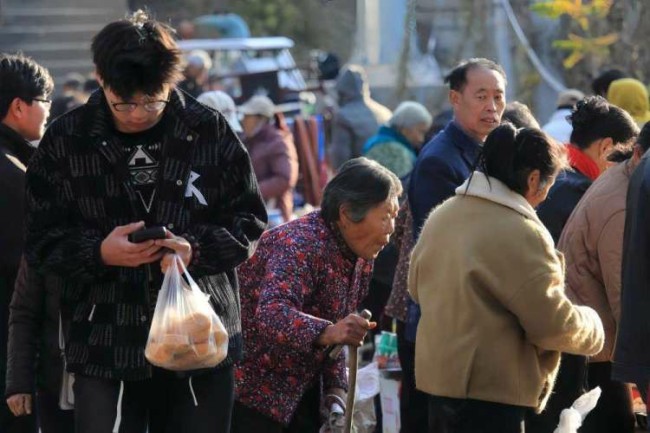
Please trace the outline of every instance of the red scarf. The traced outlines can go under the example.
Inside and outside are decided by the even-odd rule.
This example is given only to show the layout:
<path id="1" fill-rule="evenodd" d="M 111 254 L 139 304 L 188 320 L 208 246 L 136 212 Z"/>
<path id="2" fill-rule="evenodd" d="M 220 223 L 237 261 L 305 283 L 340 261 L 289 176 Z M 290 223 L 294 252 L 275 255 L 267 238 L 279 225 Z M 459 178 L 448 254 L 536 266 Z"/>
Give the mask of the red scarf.
<path id="1" fill-rule="evenodd" d="M 599 176 L 600 170 L 596 163 L 579 148 L 572 144 L 567 144 L 568 152 L 569 165 L 593 181 Z"/>

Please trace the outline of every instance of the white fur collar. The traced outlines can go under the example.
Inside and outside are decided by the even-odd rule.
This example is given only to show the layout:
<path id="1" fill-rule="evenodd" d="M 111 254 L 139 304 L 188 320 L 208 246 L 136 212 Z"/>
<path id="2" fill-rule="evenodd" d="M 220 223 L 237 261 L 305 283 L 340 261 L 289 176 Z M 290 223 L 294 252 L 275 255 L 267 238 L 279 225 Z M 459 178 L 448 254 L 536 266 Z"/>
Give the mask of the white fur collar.
<path id="1" fill-rule="evenodd" d="M 510 208 L 514 210 L 528 218 L 533 220 L 543 226 L 534 209 L 522 195 L 513 191 L 501 181 L 493 177 L 489 177 L 479 171 L 475 171 L 472 176 L 465 181 L 461 186 L 456 189 L 456 195 L 465 195 L 479 197 L 502 205 Z"/>

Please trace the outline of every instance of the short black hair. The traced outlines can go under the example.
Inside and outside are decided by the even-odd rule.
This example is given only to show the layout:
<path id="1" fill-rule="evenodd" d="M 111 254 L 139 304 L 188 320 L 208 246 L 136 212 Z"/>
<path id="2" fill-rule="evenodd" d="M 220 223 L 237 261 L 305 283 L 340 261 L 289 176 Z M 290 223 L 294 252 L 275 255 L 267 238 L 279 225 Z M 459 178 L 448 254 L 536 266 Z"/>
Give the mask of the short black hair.
<path id="1" fill-rule="evenodd" d="M 142 10 L 138 10 L 128 18 L 112 22 L 103 28 L 93 39 L 91 48 L 98 75 L 106 86 L 113 92 L 125 100 L 131 98 L 137 91 L 151 96 L 160 93 L 166 84 L 174 85 L 182 79 L 181 54 L 173 37 L 174 29 L 151 18 Z"/>
<path id="2" fill-rule="evenodd" d="M 332 53 L 324 53 L 318 58 L 318 62 L 319 80 L 332 80 L 336 79 L 339 73 L 340 69 L 340 62 L 338 56 Z"/>
<path id="3" fill-rule="evenodd" d="M 650 149 L 650 122 L 647 122 L 642 128 L 637 138 L 636 143 L 639 147 L 640 146 L 644 153 Z"/>
<path id="4" fill-rule="evenodd" d="M 461 91 L 463 90 L 467 82 L 467 72 L 472 69 L 479 68 L 483 68 L 495 71 L 502 75 L 503 79 L 507 82 L 506 74 L 501 65 L 491 60 L 484 58 L 471 58 L 462 61 L 447 74 L 444 79 L 445 83 L 449 84 L 450 90 Z"/>
<path id="5" fill-rule="evenodd" d="M 625 161 L 633 157 L 634 153 L 635 147 L 639 147 L 644 155 L 650 148 L 650 122 L 647 122 L 641 129 L 634 145 L 618 145 L 611 151 L 607 157 L 608 161 L 618 163 Z"/>
<path id="6" fill-rule="evenodd" d="M 507 104 L 502 116 L 502 122 L 508 122 L 512 124 L 517 128 L 540 128 L 540 125 L 533 115 L 530 109 L 527 105 L 517 101 L 514 101 Z"/>
<path id="7" fill-rule="evenodd" d="M 11 103 L 15 98 L 19 98 L 31 104 L 34 98 L 41 97 L 49 97 L 54 88 L 53 80 L 48 70 L 34 61 L 34 60 L 21 54 L 8 54 L 0 53 L 0 120 L 4 119 L 7 114 Z"/>
<path id="8" fill-rule="evenodd" d="M 639 132 L 638 126 L 630 115 L 624 110 L 610 103 L 601 96 L 590 96 L 578 102 L 575 108 L 569 118 L 573 128 L 570 138 L 570 143 L 582 149 L 588 148 L 595 140 L 611 137 L 615 144 L 622 143 L 627 143 L 628 141 L 637 137 Z"/>
<path id="9" fill-rule="evenodd" d="M 614 81 L 620 79 L 629 77 L 629 75 L 623 71 L 618 69 L 610 69 L 603 72 L 595 78 L 592 82 L 592 89 L 595 95 L 599 96 L 606 97 L 610 84 Z"/>

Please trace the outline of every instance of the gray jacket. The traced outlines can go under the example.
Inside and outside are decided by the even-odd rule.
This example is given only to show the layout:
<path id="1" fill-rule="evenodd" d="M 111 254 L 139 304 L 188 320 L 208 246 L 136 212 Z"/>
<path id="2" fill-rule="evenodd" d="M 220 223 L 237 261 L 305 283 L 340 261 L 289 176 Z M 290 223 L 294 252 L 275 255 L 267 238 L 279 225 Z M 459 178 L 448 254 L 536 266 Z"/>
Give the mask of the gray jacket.
<path id="1" fill-rule="evenodd" d="M 379 126 L 387 122 L 392 115 L 391 111 L 371 98 L 365 72 L 360 66 L 350 65 L 342 71 L 336 85 L 339 101 L 339 108 L 333 119 L 332 142 L 329 151 L 329 161 L 332 168 L 336 169 L 349 159 L 361 156 L 363 146 L 368 139 L 377 132 Z"/>

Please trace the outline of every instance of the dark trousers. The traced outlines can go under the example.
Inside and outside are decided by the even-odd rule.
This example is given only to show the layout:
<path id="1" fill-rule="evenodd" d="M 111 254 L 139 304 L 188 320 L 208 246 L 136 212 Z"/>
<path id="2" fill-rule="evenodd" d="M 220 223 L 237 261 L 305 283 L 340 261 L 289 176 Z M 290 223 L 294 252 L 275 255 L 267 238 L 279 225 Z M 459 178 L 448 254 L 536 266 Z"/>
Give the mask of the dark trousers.
<path id="1" fill-rule="evenodd" d="M 589 413 L 580 429 L 580 433 L 634 433 L 635 421 L 630 392 L 626 384 L 611 380 L 611 363 L 607 362 L 589 363 L 587 380 L 589 389 L 601 386 L 602 393 L 596 407 Z"/>
<path id="2" fill-rule="evenodd" d="M 0 403 L 0 433 L 35 433 L 39 430 L 37 428 L 36 417 L 34 413 L 30 415 L 17 417 L 12 414 L 5 400 Z"/>
<path id="3" fill-rule="evenodd" d="M 416 389 L 414 368 L 415 356 L 415 343 L 407 341 L 404 334 L 405 330 L 405 323 L 398 320 L 397 325 L 398 353 L 402 370 L 402 379 L 400 399 L 400 407 L 401 433 L 419 433 L 426 432 L 428 427 L 428 395 Z"/>
<path id="4" fill-rule="evenodd" d="M 262 414 L 256 410 L 235 402 L 233 413 L 233 419 L 230 433 L 318 433 L 321 426 L 321 422 L 319 410 L 320 404 L 320 392 L 319 387 L 315 387 L 305 393 L 296 410 L 289 426 L 284 426 L 280 423 Z"/>
<path id="5" fill-rule="evenodd" d="M 44 391 L 39 390 L 36 399 L 37 404 L 39 425 L 42 433 L 74 433 L 74 410 L 63 410 L 59 408 L 59 395 Z"/>
<path id="6" fill-rule="evenodd" d="M 511 405 L 468 399 L 457 399 L 435 396 L 429 396 L 429 433 L 522 433 L 523 422 L 527 408 Z"/>
<path id="7" fill-rule="evenodd" d="M 559 417 L 562 410 L 571 407 L 574 401 L 586 391 L 587 387 L 587 357 L 567 354 L 562 354 L 560 367 L 553 392 L 547 403 L 545 410 L 540 414 L 536 414 L 531 411 L 527 414 L 526 423 L 526 433 L 552 433 L 557 428 L 559 421 Z"/>
<path id="8" fill-rule="evenodd" d="M 216 433 L 229 431 L 234 393 L 234 380 L 232 366 L 195 376 L 191 379 L 178 377 L 173 373 L 154 368 L 153 379 L 142 381 L 125 381 L 122 395 L 120 433 Z M 76 433 L 111 433 L 116 420 L 121 383 L 116 381 L 76 375 L 74 387 L 75 397 L 75 421 Z"/>

